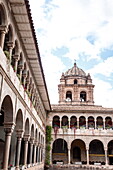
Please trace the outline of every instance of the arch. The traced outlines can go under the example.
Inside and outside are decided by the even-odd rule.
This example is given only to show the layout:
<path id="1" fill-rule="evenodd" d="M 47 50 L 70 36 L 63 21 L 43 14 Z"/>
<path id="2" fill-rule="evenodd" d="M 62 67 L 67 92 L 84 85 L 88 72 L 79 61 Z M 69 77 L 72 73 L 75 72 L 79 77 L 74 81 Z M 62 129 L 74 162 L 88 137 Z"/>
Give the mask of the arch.
<path id="1" fill-rule="evenodd" d="M 4 122 L 13 122 L 13 106 L 11 97 L 8 95 L 6 95 L 3 100 L 2 105 L 1 107 L 3 112 L 4 112 Z"/>
<path id="2" fill-rule="evenodd" d="M 103 118 L 100 116 L 97 117 L 97 123 L 96 121 L 97 127 L 97 129 L 102 129 L 103 127 Z"/>
<path id="3" fill-rule="evenodd" d="M 83 116 L 82 115 L 79 119 L 79 128 L 82 129 L 86 128 L 86 118 Z"/>
<path id="4" fill-rule="evenodd" d="M 109 140 L 108 147 L 108 157 L 109 165 L 113 165 L 113 140 L 111 140 L 110 142 Z"/>
<path id="5" fill-rule="evenodd" d="M 60 139 L 56 139 L 53 143 L 52 150 L 52 161 L 55 165 L 57 162 L 64 162 L 62 163 L 67 164 L 68 160 L 68 150 L 67 143 L 64 139 L 58 138 Z"/>
<path id="6" fill-rule="evenodd" d="M 105 120 L 105 128 L 108 129 L 112 129 L 112 121 L 111 117 L 106 117 Z"/>
<path id="7" fill-rule="evenodd" d="M 40 142 L 40 131 L 38 134 L 39 144 Z"/>
<path id="8" fill-rule="evenodd" d="M 77 120 L 76 116 L 72 116 L 70 119 L 70 128 L 77 128 Z"/>
<path id="9" fill-rule="evenodd" d="M 86 145 L 84 141 L 80 139 L 76 139 L 72 141 L 71 146 L 71 162 L 73 163 L 78 162 L 82 162 L 82 164 L 86 164 Z"/>
<path id="10" fill-rule="evenodd" d="M 31 138 L 34 138 L 35 134 L 34 136 L 34 124 L 32 124 L 31 129 Z"/>
<path id="11" fill-rule="evenodd" d="M 88 128 L 90 129 L 94 129 L 95 127 L 94 117 L 93 116 L 89 116 L 88 119 Z"/>
<path id="12" fill-rule="evenodd" d="M 27 117 L 25 124 L 25 135 L 29 135 L 30 133 L 30 132 L 29 119 Z"/>
<path id="13" fill-rule="evenodd" d="M 64 116 L 62 117 L 61 126 L 67 126 L 68 127 L 69 126 L 68 121 L 68 117 L 66 116 Z"/>
<path id="14" fill-rule="evenodd" d="M 53 128 L 57 127 L 60 128 L 60 117 L 59 116 L 55 116 L 53 117 L 52 126 Z"/>
<path id="15" fill-rule="evenodd" d="M 0 25 L 6 25 L 7 23 L 7 16 L 5 7 L 1 2 L 0 7 Z"/>
<path id="16" fill-rule="evenodd" d="M 85 91 L 81 91 L 80 94 L 80 100 L 81 102 L 85 102 L 86 100 L 86 92 Z"/>
<path id="17" fill-rule="evenodd" d="M 71 91 L 67 91 L 66 94 L 66 101 L 72 101 L 72 92 Z"/>
<path id="18" fill-rule="evenodd" d="M 105 164 L 105 156 L 104 147 L 103 143 L 99 140 L 95 139 L 96 140 L 92 140 L 89 145 L 89 154 L 90 164 L 94 164 L 96 162 L 103 164 Z"/>
<path id="19" fill-rule="evenodd" d="M 23 129 L 23 116 L 22 111 L 23 110 L 19 109 L 16 116 L 16 129 L 17 131 L 21 129 L 22 131 Z"/>
<path id="20" fill-rule="evenodd" d="M 36 127 L 35 134 L 35 140 L 37 143 L 38 139 L 38 131 Z"/>
<path id="21" fill-rule="evenodd" d="M 74 84 L 77 84 L 78 82 L 76 78 L 74 81 Z"/>

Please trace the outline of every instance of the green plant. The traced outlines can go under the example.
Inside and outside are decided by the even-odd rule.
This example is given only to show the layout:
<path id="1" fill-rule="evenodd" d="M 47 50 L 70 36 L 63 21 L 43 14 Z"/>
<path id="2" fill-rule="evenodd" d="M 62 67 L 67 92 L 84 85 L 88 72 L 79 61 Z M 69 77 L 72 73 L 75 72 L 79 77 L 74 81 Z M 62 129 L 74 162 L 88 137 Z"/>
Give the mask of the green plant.
<path id="1" fill-rule="evenodd" d="M 46 165 L 50 165 L 50 155 L 51 145 L 50 147 L 52 138 L 51 136 L 52 128 L 51 126 L 46 126 L 46 156 L 45 163 Z"/>
<path id="2" fill-rule="evenodd" d="M 10 54 L 9 51 L 5 50 L 4 53 L 9 61 L 10 58 Z"/>

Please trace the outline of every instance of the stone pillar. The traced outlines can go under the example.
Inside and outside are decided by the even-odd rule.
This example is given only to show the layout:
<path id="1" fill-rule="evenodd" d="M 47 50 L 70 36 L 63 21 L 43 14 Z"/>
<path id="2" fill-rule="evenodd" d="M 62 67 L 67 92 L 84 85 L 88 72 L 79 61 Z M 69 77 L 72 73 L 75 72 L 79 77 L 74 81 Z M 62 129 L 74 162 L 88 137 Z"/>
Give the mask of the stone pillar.
<path id="1" fill-rule="evenodd" d="M 88 129 L 88 119 L 86 117 L 86 129 Z"/>
<path id="2" fill-rule="evenodd" d="M 79 129 L 79 118 L 77 118 L 77 129 Z"/>
<path id="3" fill-rule="evenodd" d="M 68 125 L 70 129 L 70 117 L 69 119 L 69 125 Z"/>
<path id="4" fill-rule="evenodd" d="M 7 45 L 9 49 L 9 52 L 10 64 L 11 62 L 12 50 L 14 46 L 14 43 L 12 42 L 8 42 Z"/>
<path id="5" fill-rule="evenodd" d="M 24 165 L 25 167 L 27 163 L 27 159 L 28 147 L 29 135 L 25 135 L 27 136 L 24 136 Z"/>
<path id="6" fill-rule="evenodd" d="M 87 160 L 87 165 L 89 165 L 89 148 L 86 148 Z"/>
<path id="7" fill-rule="evenodd" d="M 17 147 L 16 160 L 16 170 L 19 170 L 19 166 L 20 158 L 21 144 L 23 133 L 23 131 L 17 131 Z"/>
<path id="8" fill-rule="evenodd" d="M 40 147 L 40 164 L 42 162 L 41 158 L 42 150 L 41 145 Z"/>
<path id="9" fill-rule="evenodd" d="M 19 54 L 15 54 L 14 57 L 15 61 L 14 70 L 16 74 L 17 72 L 17 68 L 19 57 L 20 57 Z"/>
<path id="10" fill-rule="evenodd" d="M 105 118 L 103 121 L 103 129 L 105 129 Z"/>
<path id="11" fill-rule="evenodd" d="M 36 143 L 34 143 L 34 152 L 33 163 L 36 164 Z"/>
<path id="12" fill-rule="evenodd" d="M 34 139 L 31 139 L 30 144 L 30 164 L 34 163 L 32 161 L 32 159 L 33 147 Z"/>
<path id="13" fill-rule="evenodd" d="M 0 28 L 0 45 L 3 50 L 4 45 L 5 35 L 7 31 L 7 26 L 5 26 L 1 25 Z"/>
<path id="14" fill-rule="evenodd" d="M 70 164 L 70 156 L 71 156 L 70 152 L 71 152 L 70 148 L 68 148 L 68 164 Z"/>
<path id="15" fill-rule="evenodd" d="M 105 150 L 105 165 L 108 165 L 108 161 L 107 152 L 107 148 L 103 149 Z"/>
<path id="16" fill-rule="evenodd" d="M 4 151 L 3 166 L 3 170 L 7 170 L 8 168 L 9 155 L 11 140 L 11 136 L 14 129 L 14 125 L 15 126 L 12 122 L 12 124 L 6 124 L 4 123 L 5 137 L 5 146 Z"/>
<path id="17" fill-rule="evenodd" d="M 60 116 L 60 129 L 62 125 L 61 124 L 61 120 L 62 120 Z"/>
<path id="18" fill-rule="evenodd" d="M 95 117 L 94 121 L 95 125 L 95 130 L 97 127 L 97 122 Z"/>

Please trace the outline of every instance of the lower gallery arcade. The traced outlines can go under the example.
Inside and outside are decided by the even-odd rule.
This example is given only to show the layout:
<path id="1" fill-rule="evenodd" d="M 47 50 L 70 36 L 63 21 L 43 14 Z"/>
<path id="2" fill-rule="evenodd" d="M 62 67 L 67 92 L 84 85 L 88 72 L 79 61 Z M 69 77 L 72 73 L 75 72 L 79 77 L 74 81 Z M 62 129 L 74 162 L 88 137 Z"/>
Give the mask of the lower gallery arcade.
<path id="1" fill-rule="evenodd" d="M 52 150 L 52 163 L 55 164 L 58 162 L 62 162 L 64 164 L 77 164 L 77 163 L 81 164 L 92 165 L 96 164 L 107 165 L 113 165 L 113 140 L 109 141 L 106 148 L 103 143 L 103 142 L 97 139 L 90 141 L 89 145 L 84 142 L 84 141 L 80 139 L 76 139 L 71 142 L 71 144 L 68 144 L 68 142 L 65 142 L 67 141 L 61 138 L 57 138 L 53 143 Z"/>
<path id="2" fill-rule="evenodd" d="M 0 169 L 7 169 L 12 167 L 16 167 L 16 169 L 20 168 L 21 166 L 25 167 L 29 167 L 35 165 L 43 163 L 44 155 L 44 141 L 45 139 L 43 129 L 42 129 L 38 126 L 37 122 L 35 122 L 30 114 L 28 114 L 26 109 L 26 113 L 23 114 L 23 109 L 25 112 L 25 109 L 19 101 L 17 98 L 16 102 L 17 110 L 16 114 L 14 114 L 14 99 L 12 103 L 12 98 L 8 95 L 6 95 L 3 99 L 1 107 L 0 120 Z"/>

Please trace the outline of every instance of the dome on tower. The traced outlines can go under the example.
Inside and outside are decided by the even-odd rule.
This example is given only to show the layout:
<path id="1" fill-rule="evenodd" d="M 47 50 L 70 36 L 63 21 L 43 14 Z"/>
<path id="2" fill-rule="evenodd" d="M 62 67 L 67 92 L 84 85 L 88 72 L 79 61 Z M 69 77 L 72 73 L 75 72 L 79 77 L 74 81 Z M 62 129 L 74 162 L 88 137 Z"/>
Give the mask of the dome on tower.
<path id="1" fill-rule="evenodd" d="M 79 76 L 86 77 L 86 73 L 81 69 L 77 67 L 76 63 L 74 63 L 74 66 L 72 68 L 65 72 L 64 76 Z"/>

